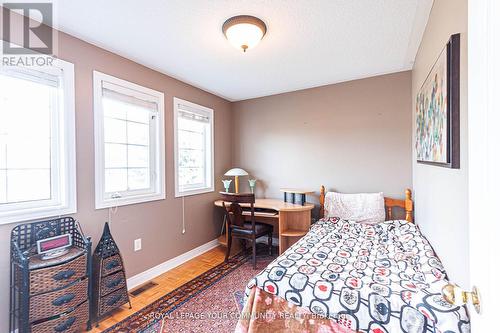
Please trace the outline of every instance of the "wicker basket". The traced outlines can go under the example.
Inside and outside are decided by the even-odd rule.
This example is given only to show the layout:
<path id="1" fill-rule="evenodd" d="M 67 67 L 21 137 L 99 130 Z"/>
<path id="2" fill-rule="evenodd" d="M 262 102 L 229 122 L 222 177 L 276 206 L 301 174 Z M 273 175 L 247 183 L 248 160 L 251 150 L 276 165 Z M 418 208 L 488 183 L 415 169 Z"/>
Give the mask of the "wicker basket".
<path id="1" fill-rule="evenodd" d="M 102 268 L 103 272 L 102 271 L 102 276 L 107 276 L 121 270 L 123 270 L 122 262 L 121 258 L 119 254 L 114 255 L 103 260 Z"/>
<path id="2" fill-rule="evenodd" d="M 104 278 L 103 279 L 101 283 L 100 289 L 101 291 L 101 295 L 106 295 L 118 289 L 120 289 L 126 286 L 126 280 L 125 275 L 123 271 L 120 271 L 112 275 L 109 275 Z"/>
<path id="3" fill-rule="evenodd" d="M 88 307 L 88 302 L 85 302 L 77 307 L 74 311 L 68 313 L 56 319 L 50 320 L 39 324 L 35 324 L 31 326 L 31 332 L 36 333 L 52 333 L 56 332 L 73 333 L 78 333 L 83 332 L 88 319 L 89 308 Z"/>
<path id="4" fill-rule="evenodd" d="M 84 254 L 76 259 L 67 263 L 55 267 L 51 267 L 35 270 L 30 272 L 30 294 L 37 294 L 61 288 L 81 279 L 86 275 L 86 269 L 87 255 Z"/>
<path id="5" fill-rule="evenodd" d="M 123 289 L 119 289 L 112 293 L 99 300 L 99 316 L 101 316 L 129 302 L 127 291 L 124 287 Z"/>
<path id="6" fill-rule="evenodd" d="M 30 304 L 30 321 L 33 322 L 37 320 L 54 316 L 67 311 L 73 308 L 87 299 L 88 293 L 88 282 L 86 279 L 68 287 L 51 293 L 34 296 Z"/>

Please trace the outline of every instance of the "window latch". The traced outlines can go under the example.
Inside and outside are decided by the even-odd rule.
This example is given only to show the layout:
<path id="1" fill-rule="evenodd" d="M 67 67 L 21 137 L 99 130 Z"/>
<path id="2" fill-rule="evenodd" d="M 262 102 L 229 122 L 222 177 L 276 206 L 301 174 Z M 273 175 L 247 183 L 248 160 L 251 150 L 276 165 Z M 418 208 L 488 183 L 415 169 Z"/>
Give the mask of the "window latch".
<path id="1" fill-rule="evenodd" d="M 119 193 L 115 193 L 111 195 L 111 198 L 114 199 L 121 198 L 122 197 Z"/>

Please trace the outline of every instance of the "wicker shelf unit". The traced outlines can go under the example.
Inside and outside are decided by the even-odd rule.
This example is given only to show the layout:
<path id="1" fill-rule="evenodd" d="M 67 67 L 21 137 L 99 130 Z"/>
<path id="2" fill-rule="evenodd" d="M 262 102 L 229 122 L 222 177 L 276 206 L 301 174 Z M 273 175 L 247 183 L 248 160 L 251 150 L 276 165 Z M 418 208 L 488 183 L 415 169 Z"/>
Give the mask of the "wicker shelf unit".
<path id="1" fill-rule="evenodd" d="M 91 326 L 89 305 L 91 304 L 91 238 L 85 238 L 77 222 L 71 216 L 44 221 L 17 225 L 11 232 L 11 266 L 10 289 L 10 332 L 17 330 L 18 333 L 80 332 L 85 329 L 90 330 Z M 36 245 L 37 241 L 51 237 L 70 233 L 72 237 L 72 246 L 67 253 L 58 257 L 44 260 L 37 254 Z"/>
<path id="2" fill-rule="evenodd" d="M 131 306 L 127 287 L 125 270 L 122 258 L 118 247 L 111 234 L 108 223 L 106 223 L 100 240 L 96 247 L 93 256 L 93 279 L 94 283 L 93 288 L 93 312 L 94 320 L 98 327 L 100 320 L 112 311 L 127 303 Z"/>

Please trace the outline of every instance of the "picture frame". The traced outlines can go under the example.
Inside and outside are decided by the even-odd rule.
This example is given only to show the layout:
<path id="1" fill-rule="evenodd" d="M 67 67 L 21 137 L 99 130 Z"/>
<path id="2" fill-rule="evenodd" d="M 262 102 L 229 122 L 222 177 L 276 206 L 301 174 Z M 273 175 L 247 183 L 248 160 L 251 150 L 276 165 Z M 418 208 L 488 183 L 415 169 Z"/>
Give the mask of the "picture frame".
<path id="1" fill-rule="evenodd" d="M 456 169 L 460 169 L 460 34 L 453 34 L 434 64 L 416 96 L 416 140 L 415 144 L 417 163 L 426 164 Z"/>

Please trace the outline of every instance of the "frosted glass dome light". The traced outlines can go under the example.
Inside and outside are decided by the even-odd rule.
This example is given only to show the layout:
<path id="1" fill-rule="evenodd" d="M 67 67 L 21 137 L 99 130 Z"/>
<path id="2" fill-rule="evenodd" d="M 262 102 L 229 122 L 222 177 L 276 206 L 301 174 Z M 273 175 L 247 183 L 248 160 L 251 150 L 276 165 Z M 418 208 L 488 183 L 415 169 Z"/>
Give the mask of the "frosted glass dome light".
<path id="1" fill-rule="evenodd" d="M 225 21 L 222 27 L 223 32 L 230 44 L 244 52 L 256 46 L 264 36 L 266 34 L 267 28 L 264 22 L 257 17 L 246 15 L 240 15 L 232 17 Z"/>

